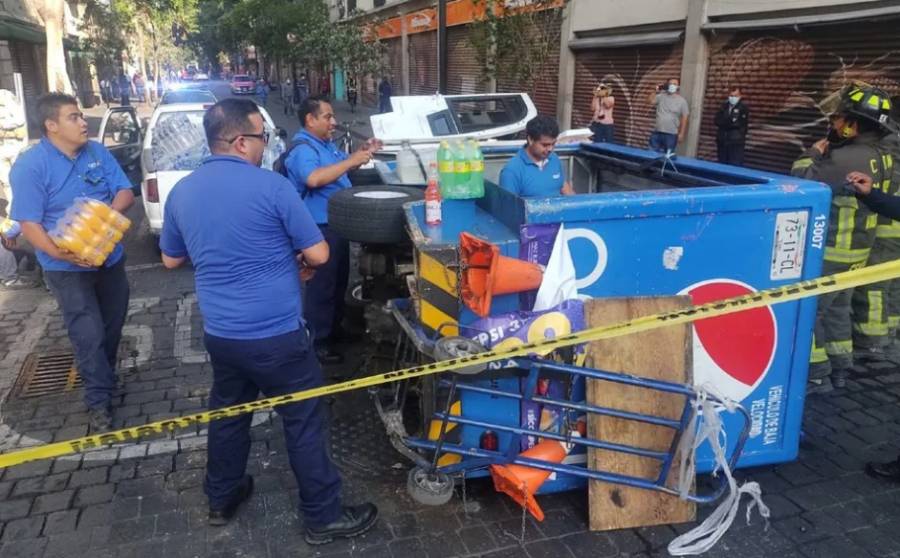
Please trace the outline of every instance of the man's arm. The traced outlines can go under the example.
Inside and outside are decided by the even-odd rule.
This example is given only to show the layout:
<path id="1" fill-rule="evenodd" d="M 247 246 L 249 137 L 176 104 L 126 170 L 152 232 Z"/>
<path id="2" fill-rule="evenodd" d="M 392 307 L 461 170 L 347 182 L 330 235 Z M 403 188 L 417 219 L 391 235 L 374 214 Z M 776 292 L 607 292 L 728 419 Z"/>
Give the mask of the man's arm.
<path id="1" fill-rule="evenodd" d="M 872 177 L 864 173 L 855 171 L 847 174 L 847 184 L 856 191 L 856 197 L 860 200 L 872 210 L 882 216 L 887 217 L 893 220 L 900 220 L 900 197 L 889 195 L 877 188 L 873 188 L 874 182 Z"/>
<path id="2" fill-rule="evenodd" d="M 133 192 L 130 188 L 124 189 L 118 191 L 111 203 L 111 207 L 118 212 L 123 214 L 134 204 L 135 198 Z"/>
<path id="3" fill-rule="evenodd" d="M 328 261 L 330 255 L 328 243 L 324 240 L 323 240 L 307 248 L 301 250 L 297 255 L 298 262 L 314 268 L 323 265 Z"/>
<path id="4" fill-rule="evenodd" d="M 184 264 L 187 259 L 186 257 L 172 257 L 168 256 L 163 252 L 161 256 L 164 267 L 168 269 L 174 269 L 179 267 Z"/>
<path id="5" fill-rule="evenodd" d="M 648 97 L 648 102 L 652 105 L 656 105 L 658 101 L 659 92 L 658 89 L 653 89 L 655 90 L 652 90 Z"/>
<path id="6" fill-rule="evenodd" d="M 306 185 L 310 188 L 319 188 L 335 182 L 343 175 L 351 171 L 368 162 L 371 158 L 371 153 L 364 148 L 355 152 L 345 160 L 335 164 L 318 168 L 309 174 L 306 179 Z"/>
<path id="7" fill-rule="evenodd" d="M 91 264 L 83 260 L 74 254 L 65 250 L 60 249 L 52 240 L 42 225 L 39 223 L 27 221 L 21 221 L 22 235 L 38 250 L 45 252 L 52 258 L 69 262 L 82 267 L 95 267 Z"/>

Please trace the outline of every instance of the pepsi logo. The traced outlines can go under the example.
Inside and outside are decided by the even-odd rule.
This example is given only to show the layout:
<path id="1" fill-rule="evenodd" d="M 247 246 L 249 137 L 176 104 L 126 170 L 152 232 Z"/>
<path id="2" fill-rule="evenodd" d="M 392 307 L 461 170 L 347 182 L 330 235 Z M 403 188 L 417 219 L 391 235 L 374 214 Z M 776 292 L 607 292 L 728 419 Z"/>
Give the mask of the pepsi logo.
<path id="1" fill-rule="evenodd" d="M 777 323 L 773 311 L 767 306 L 702 320 L 694 321 L 693 352 L 695 385 L 711 384 L 722 394 L 738 402 L 746 398 L 765 377 L 771 367 L 777 344 Z M 696 305 L 752 293 L 757 291 L 745 283 L 729 279 L 719 278 L 696 283 L 682 290 L 679 294 L 688 294 Z"/>

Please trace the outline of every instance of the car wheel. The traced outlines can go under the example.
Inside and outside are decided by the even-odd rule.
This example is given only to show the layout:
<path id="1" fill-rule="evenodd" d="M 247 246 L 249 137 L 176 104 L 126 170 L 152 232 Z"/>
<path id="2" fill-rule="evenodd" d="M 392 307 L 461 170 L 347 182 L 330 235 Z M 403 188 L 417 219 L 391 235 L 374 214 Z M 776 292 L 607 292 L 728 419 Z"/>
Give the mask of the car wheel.
<path id="1" fill-rule="evenodd" d="M 403 207 L 405 203 L 422 200 L 425 193 L 420 189 L 409 187 L 378 185 L 357 187 L 342 190 L 331 197 L 328 206 L 328 217 L 329 227 L 344 238 L 353 241 L 371 244 L 397 244 L 410 241 L 406 229 L 406 221 Z"/>

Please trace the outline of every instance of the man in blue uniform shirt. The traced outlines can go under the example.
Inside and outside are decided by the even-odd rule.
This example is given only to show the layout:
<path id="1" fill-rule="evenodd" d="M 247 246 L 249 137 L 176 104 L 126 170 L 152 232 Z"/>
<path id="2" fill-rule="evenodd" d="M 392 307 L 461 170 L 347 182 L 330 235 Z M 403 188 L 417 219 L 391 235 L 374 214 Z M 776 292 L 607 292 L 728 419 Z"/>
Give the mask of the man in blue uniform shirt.
<path id="1" fill-rule="evenodd" d="M 160 243 L 163 263 L 168 268 L 180 267 L 188 258 L 194 263 L 197 298 L 204 318 L 205 344 L 215 373 L 209 403 L 210 410 L 255 401 L 260 390 L 267 398 L 321 386 L 323 377 L 301 317 L 301 276 L 307 276 L 326 263 L 330 252 L 319 230 L 290 182 L 279 174 L 259 169 L 268 138 L 258 107 L 251 100 L 231 98 L 216 103 L 204 116 L 204 127 L 211 154 L 198 169 L 177 183 L 167 199 Z M 290 464 L 297 481 L 307 543 L 324 544 L 336 537 L 352 537 L 369 530 L 378 518 L 375 505 L 341 506 L 341 479 L 327 452 L 323 403 L 319 398 L 280 406 Z M 253 490 L 253 478 L 246 474 L 252 413 L 212 422 L 209 426 L 207 472 L 204 488 L 209 498 L 209 524 L 225 526 Z"/>
<path id="2" fill-rule="evenodd" d="M 339 333 L 344 309 L 344 299 L 349 277 L 349 243 L 328 227 L 328 201 L 337 191 L 352 187 L 347 173 L 370 161 L 374 152 L 380 148 L 380 142 L 372 139 L 350 156 L 337 148 L 332 139 L 337 124 L 332 106 L 326 96 L 311 96 L 301 103 L 298 113 L 302 128 L 294 137 L 292 146 L 284 161 L 288 176 L 297 189 L 328 244 L 331 256 L 328 263 L 320 268 L 310 281 L 306 282 L 304 299 L 305 317 L 313 330 L 318 358 L 325 363 L 339 363 L 343 358 L 332 347 Z"/>
<path id="3" fill-rule="evenodd" d="M 12 219 L 21 222 L 23 235 L 35 247 L 38 260 L 45 271 L 45 280 L 59 304 L 85 388 L 85 401 L 89 409 L 91 429 L 103 432 L 111 427 L 111 404 L 116 381 L 117 351 L 127 313 L 129 292 L 122 246 L 118 245 L 101 266 L 97 267 L 56 246 L 48 234 L 78 196 L 98 199 L 123 214 L 134 202 L 132 187 L 118 163 L 104 146 L 88 139 L 88 126 L 75 98 L 65 94 L 51 93 L 38 98 L 35 111 L 43 133 L 40 142 L 20 155 L 11 169 L 10 180 L 13 192 Z"/>
<path id="4" fill-rule="evenodd" d="M 574 191 L 570 183 L 566 180 L 559 157 L 553 152 L 559 133 L 558 124 L 552 117 L 538 116 L 528 122 L 526 126 L 526 143 L 501 171 L 499 181 L 501 187 L 521 197 L 550 197 L 562 195 L 573 195 Z"/>

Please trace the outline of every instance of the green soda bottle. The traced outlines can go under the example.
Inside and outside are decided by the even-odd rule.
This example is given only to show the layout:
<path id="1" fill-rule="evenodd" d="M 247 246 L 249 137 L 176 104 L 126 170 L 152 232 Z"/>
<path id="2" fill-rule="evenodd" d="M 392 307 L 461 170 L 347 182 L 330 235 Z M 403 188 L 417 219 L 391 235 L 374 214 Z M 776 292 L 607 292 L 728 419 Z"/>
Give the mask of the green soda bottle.
<path id="1" fill-rule="evenodd" d="M 438 173 L 442 198 L 449 199 L 455 188 L 454 159 L 453 153 L 449 142 L 445 140 L 440 143 L 437 153 Z"/>
<path id="2" fill-rule="evenodd" d="M 484 157 L 477 140 L 469 140 L 467 143 L 467 156 L 470 166 L 470 176 L 469 187 L 470 197 L 475 198 L 480 198 L 484 196 Z"/>
<path id="3" fill-rule="evenodd" d="M 469 191 L 469 182 L 471 175 L 469 160 L 467 156 L 467 151 L 462 141 L 457 141 L 453 147 L 454 171 L 454 185 L 455 185 L 453 198 L 460 199 L 468 199 L 472 197 Z"/>

